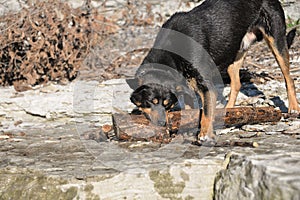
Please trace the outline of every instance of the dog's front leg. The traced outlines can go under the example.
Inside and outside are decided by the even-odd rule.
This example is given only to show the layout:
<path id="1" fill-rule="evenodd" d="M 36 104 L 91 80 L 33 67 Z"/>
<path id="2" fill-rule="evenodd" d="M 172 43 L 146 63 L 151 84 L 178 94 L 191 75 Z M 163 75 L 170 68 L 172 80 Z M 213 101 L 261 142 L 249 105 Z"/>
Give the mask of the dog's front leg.
<path id="1" fill-rule="evenodd" d="M 209 143 L 214 140 L 215 136 L 214 132 L 213 131 L 213 124 L 215 116 L 216 105 L 217 95 L 215 88 L 212 83 L 211 81 L 204 81 L 201 79 L 191 78 L 193 79 L 188 80 L 188 83 L 191 88 L 196 92 L 197 92 L 201 99 L 202 103 L 202 112 L 200 117 L 199 124 L 200 132 L 197 137 L 198 141 L 200 144 L 208 142 Z"/>
<path id="2" fill-rule="evenodd" d="M 199 123 L 201 129 L 199 134 L 198 136 L 198 140 L 201 142 L 208 142 L 215 139 L 215 135 L 213 131 L 213 123 L 215 118 L 216 100 L 216 94 L 214 90 L 208 90 L 206 91 L 200 91 L 199 94 L 200 95 L 203 107 L 203 109 L 201 115 L 201 119 Z"/>

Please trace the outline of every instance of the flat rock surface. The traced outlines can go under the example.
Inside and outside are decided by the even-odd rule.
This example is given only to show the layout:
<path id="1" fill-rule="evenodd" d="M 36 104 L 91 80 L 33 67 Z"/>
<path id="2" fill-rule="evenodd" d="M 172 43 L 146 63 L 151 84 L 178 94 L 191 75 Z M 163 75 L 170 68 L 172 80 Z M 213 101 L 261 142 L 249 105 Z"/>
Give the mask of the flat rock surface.
<path id="1" fill-rule="evenodd" d="M 0 88 L 0 199 L 172 199 L 264 199 L 299 199 L 300 183 L 300 172 L 299 168 L 300 156 L 300 118 L 283 119 L 277 123 L 266 123 L 216 130 L 218 142 L 225 144 L 218 147 L 200 147 L 190 144 L 194 139 L 192 132 L 176 136 L 169 145 L 150 142 L 118 142 L 113 131 L 108 128 L 112 124 L 111 113 L 129 113 L 134 107 L 129 100 L 131 90 L 126 83 L 125 78 L 132 77 L 146 51 L 140 51 L 135 62 L 128 58 L 133 54 L 125 54 L 135 49 L 151 46 L 161 21 L 155 18 L 153 25 L 139 26 L 129 25 L 125 27 L 122 20 L 118 21 L 122 31 L 104 42 L 104 47 L 95 50 L 87 60 L 80 77 L 73 82 L 65 85 L 50 84 L 24 92 L 16 92 L 13 87 Z M 245 62 L 244 71 L 255 76 L 251 77 L 253 81 L 244 82 L 237 104 L 243 106 L 275 106 L 283 111 L 287 109 L 287 100 L 284 83 L 274 59 L 263 42 L 251 48 Z M 181 1 L 149 1 L 153 6 L 153 10 L 165 19 L 176 10 L 190 8 Z M 300 44 L 298 35 L 291 50 L 291 71 L 296 83 L 298 99 L 300 99 L 299 70 L 300 58 L 299 50 Z M 121 1 L 106 1 L 108 14 L 112 14 L 126 4 Z M 6 6 L 0 8 L 18 10 L 16 1 L 5 1 Z M 231 145 L 239 142 L 257 143 L 256 148 Z M 224 97 L 228 97 L 229 87 L 225 83 Z M 145 4 L 134 2 L 136 6 L 144 10 Z M 73 6 L 80 6 L 82 1 L 72 1 Z M 126 56 L 121 59 L 123 65 L 118 65 L 120 55 Z M 111 63 L 118 67 L 111 68 Z M 227 102 L 218 102 L 222 105 Z"/>
<path id="2" fill-rule="evenodd" d="M 214 193 L 213 188 L 216 176 L 218 177 L 215 189 L 219 198 L 233 197 L 223 191 L 239 190 L 238 182 L 229 186 L 223 183 L 232 177 L 227 174 L 235 174 L 235 180 L 248 183 L 248 178 L 252 175 L 237 169 L 236 162 L 252 162 L 256 164 L 251 165 L 245 164 L 240 167 L 253 167 L 255 171 L 257 166 L 268 185 L 271 181 L 291 188 L 289 194 L 283 194 L 294 196 L 299 188 L 300 176 L 295 164 L 299 163 L 299 137 L 300 119 L 283 119 L 275 124 L 246 125 L 239 128 L 217 129 L 218 141 L 226 145 L 217 147 L 200 147 L 190 144 L 195 138 L 190 134 L 177 135 L 170 144 L 162 144 L 150 142 L 120 142 L 116 141 L 112 131 L 107 133 L 103 131 L 103 125 L 111 125 L 111 112 L 129 112 L 133 107 L 128 100 L 131 90 L 123 79 L 99 83 L 93 82 L 76 81 L 66 86 L 54 85 L 16 94 L 12 87 L 1 89 L 1 94 L 5 94 L 0 99 L 1 116 L 0 151 L 1 195 L 5 199 L 14 194 L 11 186 L 17 184 L 20 194 L 26 197 L 34 194 L 25 189 L 29 183 L 35 194 L 43 195 L 41 187 L 36 181 L 42 179 L 42 186 L 48 188 L 61 188 L 55 192 L 64 199 L 67 195 L 83 198 L 85 194 L 107 199 L 117 199 L 123 197 L 149 199 L 154 193 L 157 199 L 168 198 L 185 198 L 192 197 L 197 198 L 201 194 L 204 199 L 211 199 Z M 230 146 L 231 142 L 254 142 L 258 143 L 258 148 Z M 256 186 L 250 189 L 254 195 L 260 194 Z M 286 171 L 286 173 L 274 174 L 272 170 Z M 101 99 L 107 99 L 106 104 L 102 103 Z M 80 88 L 79 92 L 74 92 L 75 88 Z M 236 174 L 235 170 L 239 171 L 241 175 Z M 32 100 L 39 103 L 32 104 Z M 124 98 L 121 102 L 120 97 Z M 255 161 L 259 158 L 260 162 Z M 221 175 L 217 176 L 219 171 Z"/>

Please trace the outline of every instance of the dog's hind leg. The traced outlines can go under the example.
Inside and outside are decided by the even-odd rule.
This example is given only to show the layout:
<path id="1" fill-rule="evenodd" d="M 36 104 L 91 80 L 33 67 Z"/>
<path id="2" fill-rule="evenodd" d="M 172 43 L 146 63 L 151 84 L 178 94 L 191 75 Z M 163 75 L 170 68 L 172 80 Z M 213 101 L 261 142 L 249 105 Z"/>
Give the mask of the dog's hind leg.
<path id="1" fill-rule="evenodd" d="M 231 91 L 230 89 L 230 91 L 228 103 L 227 102 L 226 108 L 230 108 L 234 107 L 238 93 L 239 93 L 241 87 L 239 71 L 243 64 L 247 52 L 248 51 L 244 50 L 238 53 L 234 62 L 234 63 L 229 66 L 227 70 L 231 81 L 230 84 Z"/>
<path id="2" fill-rule="evenodd" d="M 284 77 L 286 86 L 289 105 L 288 111 L 291 112 L 295 111 L 300 112 L 300 109 L 296 98 L 296 94 L 294 82 L 290 75 L 290 71 L 289 55 L 288 48 L 286 42 L 282 42 L 284 39 L 284 41 L 287 39 L 284 37 L 279 38 L 274 35 L 274 37 L 268 35 L 264 33 L 264 37 L 272 52 L 275 57 L 276 60 L 281 69 L 282 73 Z M 285 44 L 284 47 L 277 48 L 282 44 Z"/>
<path id="3" fill-rule="evenodd" d="M 290 112 L 295 111 L 300 112 L 300 109 L 296 98 L 296 94 L 294 82 L 290 75 L 290 71 L 289 55 L 288 48 L 291 44 L 295 35 L 294 32 L 290 32 L 286 37 L 286 26 L 285 21 L 284 12 L 279 2 L 280 1 L 265 1 L 264 7 L 261 11 L 260 15 L 260 19 L 257 23 L 258 28 L 262 33 L 264 38 L 271 50 L 277 62 L 280 67 L 285 80 L 287 95 L 289 103 L 289 107 L 288 111 Z"/>

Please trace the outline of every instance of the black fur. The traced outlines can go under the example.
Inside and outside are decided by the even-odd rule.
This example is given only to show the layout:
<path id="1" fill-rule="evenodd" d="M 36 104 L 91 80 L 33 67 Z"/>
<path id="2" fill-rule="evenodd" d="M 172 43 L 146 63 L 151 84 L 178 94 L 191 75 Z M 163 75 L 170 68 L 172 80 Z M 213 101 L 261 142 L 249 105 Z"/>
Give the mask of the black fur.
<path id="1" fill-rule="evenodd" d="M 296 28 L 292 29 L 287 35 L 287 42 L 288 48 L 290 48 L 293 42 L 296 35 Z"/>

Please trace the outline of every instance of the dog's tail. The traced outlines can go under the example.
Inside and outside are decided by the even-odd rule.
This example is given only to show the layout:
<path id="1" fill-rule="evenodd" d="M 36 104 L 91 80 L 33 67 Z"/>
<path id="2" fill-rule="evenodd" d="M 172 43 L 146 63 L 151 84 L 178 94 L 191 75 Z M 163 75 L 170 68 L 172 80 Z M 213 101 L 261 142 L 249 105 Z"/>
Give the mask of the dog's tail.
<path id="1" fill-rule="evenodd" d="M 290 48 L 293 42 L 296 35 L 296 28 L 295 28 L 290 31 L 288 33 L 286 37 L 288 48 Z"/>

